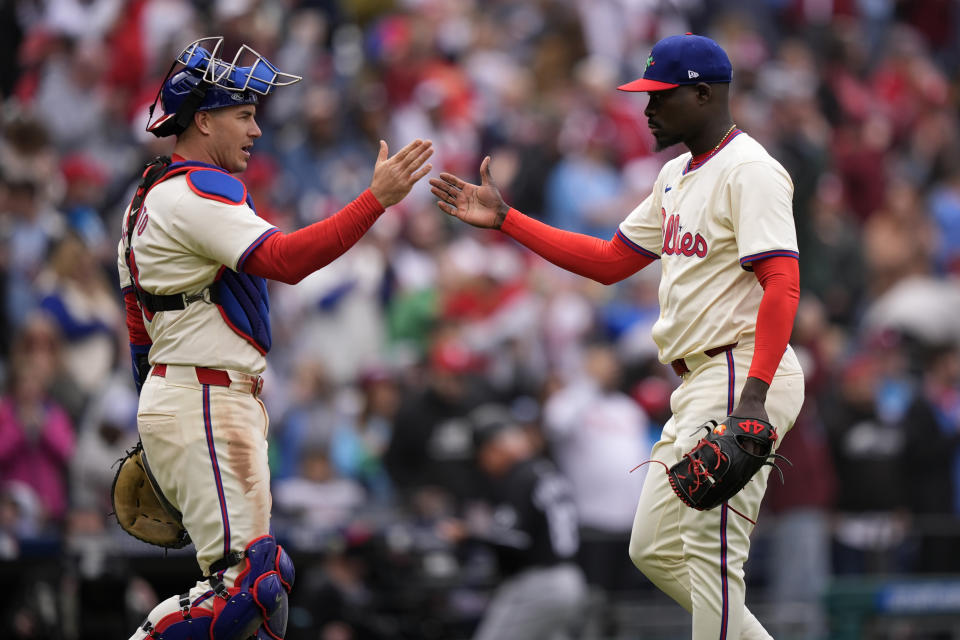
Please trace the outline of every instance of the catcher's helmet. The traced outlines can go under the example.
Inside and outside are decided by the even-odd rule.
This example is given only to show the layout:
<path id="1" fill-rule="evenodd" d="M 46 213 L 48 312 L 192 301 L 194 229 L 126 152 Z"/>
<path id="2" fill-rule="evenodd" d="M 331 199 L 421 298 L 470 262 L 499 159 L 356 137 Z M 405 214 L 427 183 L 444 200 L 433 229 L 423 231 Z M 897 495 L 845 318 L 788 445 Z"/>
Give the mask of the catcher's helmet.
<path id="1" fill-rule="evenodd" d="M 263 56 L 245 45 L 241 46 L 230 63 L 218 58 L 224 37 L 206 37 L 195 41 L 186 47 L 178 56 L 164 80 L 156 98 L 149 111 L 151 119 L 146 129 L 158 137 L 180 134 L 187 128 L 195 112 L 245 104 L 257 104 L 259 95 L 268 95 L 277 87 L 292 84 L 302 79 L 298 76 L 281 72 Z M 158 100 L 164 113 L 154 121 L 153 114 Z M 239 62 L 245 57 L 251 62 L 241 67 Z M 184 68 L 172 74 L 178 64 Z M 210 49 L 203 47 L 200 43 L 209 43 Z"/>

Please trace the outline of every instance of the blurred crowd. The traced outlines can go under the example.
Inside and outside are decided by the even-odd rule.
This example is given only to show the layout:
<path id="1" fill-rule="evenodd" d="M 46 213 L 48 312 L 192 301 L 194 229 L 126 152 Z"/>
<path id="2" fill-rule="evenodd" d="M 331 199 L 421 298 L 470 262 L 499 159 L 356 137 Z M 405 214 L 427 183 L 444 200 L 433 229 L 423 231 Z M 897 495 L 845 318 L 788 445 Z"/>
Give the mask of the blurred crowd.
<path id="1" fill-rule="evenodd" d="M 434 140 L 434 166 L 474 180 L 483 155 L 491 154 L 493 175 L 511 206 L 555 225 L 605 238 L 648 192 L 661 165 L 683 148 L 655 153 L 643 113 L 646 96 L 616 92 L 616 85 L 641 75 L 651 45 L 662 36 L 689 31 L 712 36 L 729 52 L 734 66 L 733 113 L 738 126 L 762 142 L 793 176 L 803 294 L 792 340 L 807 373 L 807 402 L 781 452 L 794 462 L 768 492 L 749 572 L 780 601 L 817 603 L 832 576 L 960 571 L 955 543 L 960 534 L 960 396 L 960 7 L 954 0 L 736 0 L 731 2 L 632 0 L 10 0 L 0 10 L 0 559 L 55 553 L 79 560 L 79 576 L 95 579 L 122 556 L 152 553 L 120 532 L 109 515 L 113 464 L 136 440 L 136 407 L 116 265 L 121 216 L 145 161 L 171 150 L 171 141 L 146 134 L 147 111 L 173 58 L 198 36 L 224 34 L 228 52 L 243 42 L 305 80 L 263 102 L 257 116 L 263 130 L 244 178 L 262 216 L 287 232 L 332 215 L 369 185 L 379 138 L 395 150 L 416 137 Z M 644 460 L 665 419 L 676 378 L 657 358 L 649 330 L 657 315 L 657 265 L 609 288 L 560 271 L 500 235 L 446 220 L 422 183 L 346 255 L 296 286 L 270 283 L 274 337 L 263 395 L 270 417 L 275 532 L 291 549 L 317 553 L 320 571 L 307 575 L 290 625 L 330 629 L 330 638 L 401 637 L 384 611 L 415 584 L 443 585 L 443 606 L 423 596 L 438 618 L 478 616 L 483 607 L 469 587 L 495 585 L 497 572 L 482 551 L 466 551 L 447 526 L 487 499 L 488 485 L 478 473 L 467 413 L 492 400 L 511 409 L 538 454 L 551 458 L 570 483 L 579 514 L 581 565 L 590 583 L 607 592 L 645 588 L 627 559 L 625 544 L 645 471 L 627 472 Z M 148 611 L 155 595 L 136 583 L 126 607 Z M 24 628 L 38 628 L 44 615 L 27 609 Z M 411 637 L 439 637 L 420 627 Z"/>

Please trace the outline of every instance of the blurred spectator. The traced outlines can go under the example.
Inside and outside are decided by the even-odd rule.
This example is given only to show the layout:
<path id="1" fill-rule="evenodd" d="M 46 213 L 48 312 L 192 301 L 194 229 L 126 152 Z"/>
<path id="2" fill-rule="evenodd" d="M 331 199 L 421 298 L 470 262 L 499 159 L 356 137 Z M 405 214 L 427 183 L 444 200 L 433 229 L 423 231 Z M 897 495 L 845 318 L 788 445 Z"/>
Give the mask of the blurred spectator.
<path id="1" fill-rule="evenodd" d="M 761 531 L 765 530 L 770 547 L 766 570 L 770 598 L 775 603 L 779 616 L 786 620 L 795 619 L 798 607 L 803 609 L 802 616 L 809 621 L 809 631 L 805 637 L 820 638 L 826 631 L 825 611 L 822 604 L 829 584 L 832 566 L 830 521 L 836 493 L 836 475 L 825 429 L 819 413 L 816 399 L 809 394 L 793 427 L 776 452 L 788 459 L 790 463 L 778 463 L 782 473 L 782 480 L 773 470 L 763 505 L 770 513 L 771 519 L 764 518 Z"/>
<path id="2" fill-rule="evenodd" d="M 283 154 L 283 162 L 292 192 L 284 195 L 296 203 L 301 224 L 323 219 L 351 201 L 357 192 L 361 191 L 369 184 L 371 172 L 369 159 L 376 154 L 376 147 L 356 136 L 348 129 L 342 94 L 333 87 L 322 85 L 308 88 L 302 103 L 303 114 L 302 121 L 304 132 L 301 140 Z"/>
<path id="3" fill-rule="evenodd" d="M 115 334 L 123 324 L 118 298 L 89 248 L 78 235 L 70 233 L 63 236 L 52 249 L 47 269 L 39 275 L 35 286 L 41 297 L 39 306 L 55 320 L 64 339 L 63 362 L 66 372 L 77 386 L 87 395 L 91 394 L 108 378 L 115 364 L 117 345 Z"/>
<path id="4" fill-rule="evenodd" d="M 390 295 L 387 301 L 386 313 L 391 350 L 400 354 L 414 359 L 424 355 L 427 351 L 430 331 L 439 313 L 439 300 L 438 285 L 440 262 L 447 238 L 443 225 L 443 220 L 432 211 L 424 209 L 413 209 L 404 218 L 397 238 L 392 245 L 389 256 Z"/>
<path id="5" fill-rule="evenodd" d="M 46 516 L 37 494 L 32 487 L 19 480 L 13 480 L 0 484 L 0 560 L 9 561 L 19 557 L 21 541 L 28 541 L 39 536 L 42 532 Z"/>
<path id="6" fill-rule="evenodd" d="M 318 638 L 322 640 L 385 640 L 396 636 L 397 626 L 376 613 L 377 597 L 369 585 L 371 569 L 363 547 L 350 545 L 342 551 L 338 549 L 325 554 L 317 570 L 307 572 L 298 583 L 300 587 L 293 597 L 293 612 L 288 637 L 295 638 Z"/>
<path id="7" fill-rule="evenodd" d="M 393 433 L 393 423 L 401 401 L 399 385 L 390 372 L 379 368 L 371 368 L 360 376 L 359 386 L 361 394 L 359 410 L 343 417 L 334 429 L 330 445 L 332 462 L 339 473 L 362 484 L 374 501 L 385 504 L 392 499 L 393 489 L 383 461 Z"/>
<path id="8" fill-rule="evenodd" d="M 457 324 L 460 338 L 467 349 L 475 354 L 478 365 L 483 367 L 477 373 L 484 377 L 498 395 L 504 398 L 537 394 L 546 368 L 546 358 L 537 331 L 543 304 L 530 288 L 524 277 L 524 263 L 518 250 L 491 234 L 481 233 L 460 238 L 449 245 L 440 262 L 442 273 L 439 283 L 441 320 Z"/>
<path id="9" fill-rule="evenodd" d="M 104 189 L 107 185 L 108 177 L 105 169 L 91 157 L 83 154 L 73 154 L 64 158 L 60 167 L 64 178 L 65 189 L 60 206 L 66 218 L 67 225 L 97 254 L 111 257 L 114 249 L 113 239 L 107 232 L 98 208 L 104 201 Z"/>
<path id="10" fill-rule="evenodd" d="M 887 333 L 891 334 L 902 333 L 926 343 L 942 343 L 957 342 L 960 337 L 960 325 L 956 321 L 960 308 L 960 289 L 954 281 L 928 276 L 905 277 L 866 308 L 858 330 L 864 336 Z"/>
<path id="11" fill-rule="evenodd" d="M 14 327 L 19 327 L 25 320 L 26 316 L 38 303 L 38 295 L 34 287 L 35 280 L 42 269 L 49 247 L 63 231 L 63 218 L 43 200 L 42 185 L 34 178 L 17 178 L 8 175 L 4 178 L 6 185 L 5 211 L 0 211 L 0 229 L 6 255 L 6 312 Z"/>
<path id="12" fill-rule="evenodd" d="M 300 464 L 298 475 L 277 481 L 273 489 L 274 506 L 279 520 L 285 524 L 284 534 L 289 537 L 299 549 L 322 549 L 328 540 L 349 524 L 352 518 L 364 504 L 365 493 L 362 487 L 353 480 L 338 476 L 330 460 L 329 452 L 325 443 L 313 441 L 304 443 L 300 450 Z"/>
<path id="13" fill-rule="evenodd" d="M 602 328 L 615 344 L 619 355 L 623 362 L 629 366 L 643 368 L 647 363 L 656 362 L 657 354 L 656 345 L 650 340 L 651 330 L 659 315 L 658 291 L 660 276 L 658 265 L 651 265 L 627 280 L 615 285 L 618 289 L 617 294 L 603 303 L 599 310 Z"/>
<path id="14" fill-rule="evenodd" d="M 307 276 L 295 287 L 286 287 L 277 292 L 274 300 L 297 321 L 284 320 L 293 331 L 288 345 L 295 350 L 294 360 L 310 357 L 323 364 L 324 369 L 332 384 L 344 384 L 356 379 L 363 367 L 380 359 L 385 349 L 386 327 L 382 311 L 381 294 L 387 266 L 381 251 L 364 239 L 333 263 Z"/>
<path id="15" fill-rule="evenodd" d="M 0 139 L 0 167 L 5 178 L 12 183 L 28 183 L 36 187 L 35 194 L 41 209 L 58 200 L 62 191 L 62 183 L 58 170 L 59 152 L 51 138 L 48 126 L 41 120 L 19 106 L 14 102 L 11 110 L 5 114 L 3 125 L 3 135 Z M 59 231 L 59 224 L 48 220 L 43 222 L 50 232 Z M 27 205 L 21 203 L 13 212 L 22 214 Z M 49 215 L 44 211 L 43 216 Z"/>
<path id="16" fill-rule="evenodd" d="M 322 363 L 309 358 L 299 358 L 296 373 L 292 378 L 294 385 L 288 407 L 279 421 L 270 431 L 270 454 L 271 476 L 275 481 L 297 476 L 300 465 L 300 458 L 304 445 L 309 442 L 328 443 L 332 435 L 336 422 L 335 390 Z"/>
<path id="17" fill-rule="evenodd" d="M 38 319 L 26 325 L 14 344 L 8 390 L 0 401 L 0 483 L 22 482 L 37 494 L 45 523 L 58 524 L 66 514 L 68 495 L 65 470 L 75 448 L 75 438 L 72 425 L 66 413 L 50 396 L 49 389 L 54 376 L 53 364 L 48 352 L 55 347 L 50 334 L 44 331 L 42 319 Z"/>
<path id="18" fill-rule="evenodd" d="M 552 277 L 544 278 L 543 289 L 544 307 L 541 313 L 540 339 L 544 344 L 549 367 L 558 371 L 576 370 L 582 357 L 583 344 L 593 333 L 596 328 L 596 299 L 600 285 L 565 272 L 557 273 L 558 269 L 550 265 L 546 274 Z"/>
<path id="19" fill-rule="evenodd" d="M 806 224 L 808 234 L 800 250 L 809 252 L 815 259 L 801 261 L 802 279 L 805 287 L 822 302 L 831 321 L 842 323 L 851 322 L 866 291 L 867 278 L 859 227 L 845 208 L 838 179 L 829 173 L 821 176 L 810 202 L 809 220 Z"/>
<path id="20" fill-rule="evenodd" d="M 106 117 L 107 97 L 104 84 L 102 80 L 109 56 L 104 42 L 89 38 L 73 40 L 66 36 L 58 39 L 39 79 L 39 83 L 33 105 L 36 113 L 49 129 L 52 139 L 59 148 L 70 150 L 79 150 L 93 146 L 109 129 Z M 112 3 L 120 4 L 118 0 L 107 0 Z"/>
<path id="21" fill-rule="evenodd" d="M 936 247 L 933 225 L 915 187 L 898 179 L 889 185 L 883 202 L 866 223 L 863 229 L 864 256 L 867 268 L 866 283 L 870 297 L 877 297 L 901 280 L 911 276 L 927 274 L 930 270 Z"/>
<path id="22" fill-rule="evenodd" d="M 111 556 L 120 538 L 127 535 L 114 523 L 112 498 L 112 488 L 119 461 L 138 442 L 137 421 L 138 396 L 125 374 L 121 380 L 116 376 L 104 382 L 102 388 L 91 401 L 78 430 L 76 452 L 69 464 L 70 508 L 65 525 L 65 546 L 69 553 L 77 558 L 77 569 L 83 584 L 80 588 L 96 591 L 104 588 L 96 581 L 111 577 Z M 122 634 L 129 626 L 129 621 L 114 620 L 100 628 L 104 634 Z M 128 584 L 124 578 L 117 587 Z"/>
<path id="23" fill-rule="evenodd" d="M 555 167 L 548 179 L 545 189 L 547 220 L 551 225 L 605 239 L 613 237 L 624 214 L 619 197 L 624 189 L 621 176 L 609 155 L 617 134 L 610 123 L 600 121 L 572 122 L 567 125 L 567 131 L 561 130 L 561 146 L 569 138 L 564 156 Z"/>
<path id="24" fill-rule="evenodd" d="M 424 384 L 404 396 L 394 424 L 393 436 L 385 456 L 385 462 L 391 478 L 405 498 L 414 498 L 422 491 L 437 492 L 456 503 L 478 494 L 477 479 L 470 465 L 473 455 L 470 424 L 466 417 L 471 410 L 492 396 L 479 375 L 481 364 L 476 355 L 465 346 L 455 325 L 446 325 L 437 331 L 426 365 Z"/>
<path id="25" fill-rule="evenodd" d="M 882 207 L 888 184 L 886 154 L 889 150 L 892 134 L 890 122 L 883 115 L 866 113 L 861 116 L 865 120 L 843 126 L 835 132 L 833 153 L 838 174 L 843 184 L 843 191 L 847 206 L 861 223 L 869 219 Z M 869 93 L 865 98 L 872 101 Z"/>
<path id="26" fill-rule="evenodd" d="M 78 430 L 76 453 L 70 464 L 71 505 L 75 509 L 97 515 L 101 522 L 105 522 L 106 515 L 112 512 L 111 491 L 116 470 L 115 463 L 124 457 L 126 451 L 134 446 L 138 440 L 136 416 L 138 399 L 136 393 L 125 378 L 121 380 L 114 378 L 107 381 L 102 390 L 92 402 Z"/>
<path id="27" fill-rule="evenodd" d="M 930 192 L 928 202 L 933 220 L 937 227 L 937 242 L 936 261 L 940 271 L 956 275 L 960 272 L 960 169 L 956 169 L 940 182 L 934 185 Z"/>
<path id="28" fill-rule="evenodd" d="M 842 373 L 834 402 L 823 407 L 823 418 L 827 428 L 830 448 L 837 474 L 837 495 L 834 531 L 834 570 L 840 574 L 880 573 L 902 571 L 907 568 L 906 548 L 908 527 L 905 489 L 907 485 L 900 462 L 906 440 L 897 415 L 894 421 L 884 421 L 881 408 L 881 364 L 873 354 L 864 352 L 847 363 Z"/>
<path id="29" fill-rule="evenodd" d="M 548 397 L 544 407 L 544 426 L 548 442 L 561 472 L 569 479 L 579 518 L 581 537 L 579 560 L 589 583 L 605 590 L 624 590 L 641 583 L 639 571 L 629 562 L 624 562 L 646 466 L 631 475 L 626 473 L 648 458 L 652 445 L 647 416 L 631 397 L 619 390 L 621 371 L 615 352 L 610 345 L 598 343 L 586 348 L 582 370 Z"/>
<path id="30" fill-rule="evenodd" d="M 911 489 L 907 494 L 907 504 L 914 517 L 914 531 L 919 540 L 915 569 L 920 572 L 939 573 L 960 571 L 960 560 L 953 551 L 960 522 L 960 401 L 960 352 L 955 344 L 926 346 L 922 360 L 922 387 L 904 416 L 904 429 L 908 432 L 903 453 L 903 467 L 910 470 Z"/>

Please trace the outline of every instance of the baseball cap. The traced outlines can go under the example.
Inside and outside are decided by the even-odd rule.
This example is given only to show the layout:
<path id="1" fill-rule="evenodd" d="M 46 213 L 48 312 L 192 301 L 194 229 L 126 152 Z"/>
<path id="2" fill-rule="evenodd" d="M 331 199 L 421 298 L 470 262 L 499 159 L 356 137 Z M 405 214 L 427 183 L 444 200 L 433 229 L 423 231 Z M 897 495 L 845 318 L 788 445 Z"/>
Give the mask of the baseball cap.
<path id="1" fill-rule="evenodd" d="M 468 417 L 472 430 L 474 451 L 478 453 L 487 444 L 506 431 L 521 428 L 517 420 L 508 407 L 497 403 L 487 403 L 478 407 L 471 412 Z"/>
<path id="2" fill-rule="evenodd" d="M 729 83 L 732 79 L 732 67 L 726 52 L 713 40 L 708 37 L 688 34 L 666 37 L 655 44 L 650 53 L 642 78 L 619 86 L 618 90 L 638 92 L 659 91 L 702 82 L 711 83 Z"/>

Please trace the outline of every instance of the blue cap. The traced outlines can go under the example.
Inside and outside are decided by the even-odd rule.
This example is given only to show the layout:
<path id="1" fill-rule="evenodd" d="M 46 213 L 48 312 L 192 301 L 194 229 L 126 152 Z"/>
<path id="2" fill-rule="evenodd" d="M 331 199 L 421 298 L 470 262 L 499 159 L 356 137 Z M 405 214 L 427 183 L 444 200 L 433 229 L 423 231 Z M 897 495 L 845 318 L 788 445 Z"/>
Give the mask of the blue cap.
<path id="1" fill-rule="evenodd" d="M 702 82 L 711 83 L 730 83 L 732 79 L 732 67 L 726 52 L 713 40 L 708 37 L 688 34 L 666 37 L 655 44 L 650 53 L 642 78 L 617 87 L 624 91 L 646 92 L 671 89 L 681 85 L 690 85 Z"/>

